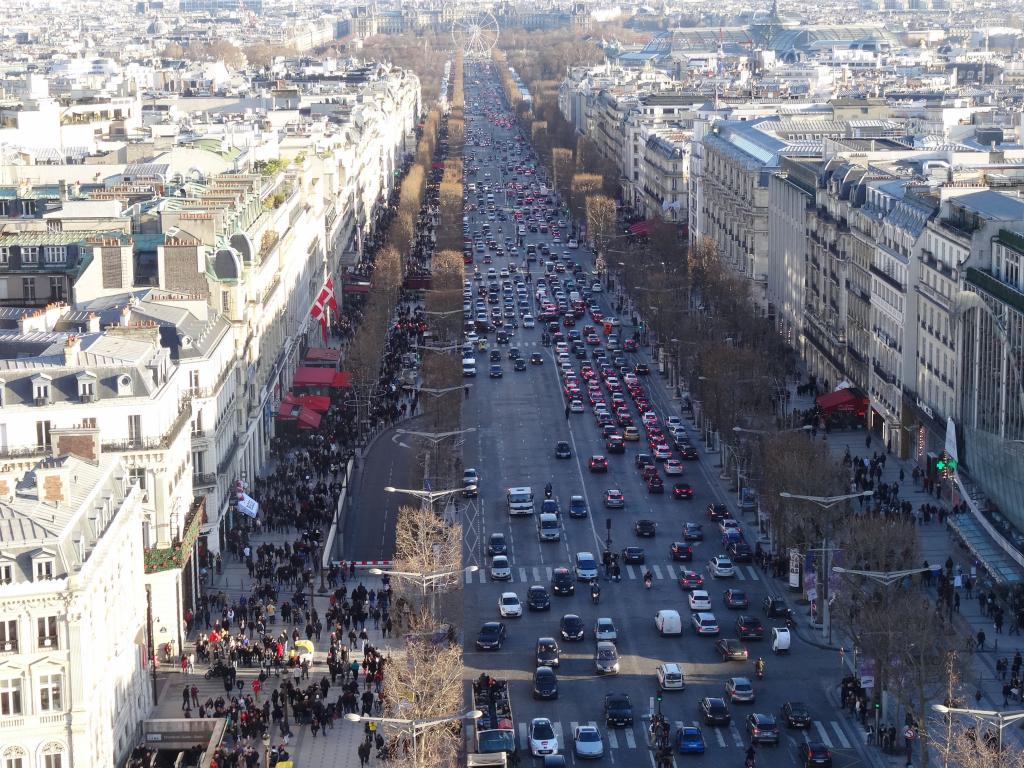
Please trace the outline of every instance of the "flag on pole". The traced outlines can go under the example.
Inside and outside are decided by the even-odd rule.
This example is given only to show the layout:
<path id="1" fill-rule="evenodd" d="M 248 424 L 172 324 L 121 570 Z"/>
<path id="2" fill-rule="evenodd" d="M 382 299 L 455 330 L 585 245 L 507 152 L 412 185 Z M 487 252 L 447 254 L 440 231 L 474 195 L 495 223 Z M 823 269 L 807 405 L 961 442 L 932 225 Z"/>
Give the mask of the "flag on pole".
<path id="1" fill-rule="evenodd" d="M 256 518 L 258 514 L 259 508 L 259 503 L 247 494 L 242 493 L 237 505 L 239 510 L 244 514 L 251 518 Z"/>

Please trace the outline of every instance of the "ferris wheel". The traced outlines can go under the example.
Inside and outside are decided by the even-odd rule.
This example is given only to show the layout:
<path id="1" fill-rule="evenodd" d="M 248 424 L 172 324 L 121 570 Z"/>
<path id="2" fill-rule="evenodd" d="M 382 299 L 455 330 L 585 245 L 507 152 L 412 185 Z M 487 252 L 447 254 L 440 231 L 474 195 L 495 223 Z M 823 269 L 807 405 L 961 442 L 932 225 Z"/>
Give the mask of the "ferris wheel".
<path id="1" fill-rule="evenodd" d="M 466 58 L 487 58 L 497 42 L 499 34 L 499 27 L 496 19 L 490 12 L 480 11 L 455 20 L 452 26 L 452 38 L 456 48 L 461 49 Z"/>

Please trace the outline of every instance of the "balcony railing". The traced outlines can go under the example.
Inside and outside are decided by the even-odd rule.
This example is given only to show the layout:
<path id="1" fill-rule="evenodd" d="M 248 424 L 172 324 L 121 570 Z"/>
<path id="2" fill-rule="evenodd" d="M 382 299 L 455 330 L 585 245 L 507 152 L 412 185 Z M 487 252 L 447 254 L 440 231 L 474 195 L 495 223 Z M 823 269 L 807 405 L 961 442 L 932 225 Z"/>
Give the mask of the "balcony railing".
<path id="1" fill-rule="evenodd" d="M 216 486 L 218 474 L 214 473 L 193 473 L 193 488 L 206 487 L 212 487 Z"/>
<path id="2" fill-rule="evenodd" d="M 194 500 L 186 519 L 181 538 L 172 542 L 170 546 L 162 548 L 153 547 L 146 550 L 144 554 L 144 565 L 146 573 L 154 573 L 174 569 L 181 569 L 187 561 L 194 545 L 197 540 L 203 523 L 205 519 L 205 499 L 201 497 Z"/>
<path id="3" fill-rule="evenodd" d="M 872 274 L 876 276 L 901 293 L 906 293 L 906 286 L 895 278 L 878 267 L 876 265 L 872 264 L 869 269 Z"/>
<path id="4" fill-rule="evenodd" d="M 124 439 L 102 441 L 101 446 L 103 451 L 112 453 L 166 449 L 172 445 L 181 433 L 185 426 L 190 423 L 193 414 L 190 399 L 184 398 L 179 413 L 163 435 L 152 437 L 129 437 Z"/>

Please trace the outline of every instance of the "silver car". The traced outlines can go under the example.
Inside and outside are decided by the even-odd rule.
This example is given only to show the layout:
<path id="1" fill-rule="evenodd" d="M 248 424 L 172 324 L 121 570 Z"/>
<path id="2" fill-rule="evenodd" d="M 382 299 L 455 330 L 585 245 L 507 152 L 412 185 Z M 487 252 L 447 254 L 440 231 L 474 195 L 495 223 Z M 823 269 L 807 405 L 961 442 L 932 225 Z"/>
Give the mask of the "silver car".
<path id="1" fill-rule="evenodd" d="M 604 753 L 604 746 L 603 739 L 598 729 L 595 726 L 585 725 L 576 727 L 573 734 L 574 742 L 574 751 L 577 757 L 589 759 L 597 759 L 603 757 Z"/>
<path id="2" fill-rule="evenodd" d="M 601 641 L 596 644 L 595 657 L 595 668 L 598 674 L 617 674 L 619 671 L 619 658 L 615 644 L 609 641 Z"/>

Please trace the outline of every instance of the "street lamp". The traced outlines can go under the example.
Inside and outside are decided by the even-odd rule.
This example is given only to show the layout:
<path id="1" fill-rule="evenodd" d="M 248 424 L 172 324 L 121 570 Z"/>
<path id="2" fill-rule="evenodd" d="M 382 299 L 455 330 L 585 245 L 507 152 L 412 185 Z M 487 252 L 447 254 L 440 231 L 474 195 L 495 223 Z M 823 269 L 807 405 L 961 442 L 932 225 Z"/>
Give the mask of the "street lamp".
<path id="1" fill-rule="evenodd" d="M 404 434 L 425 439 L 436 445 L 445 439 L 451 437 L 473 432 L 477 431 L 475 427 L 470 427 L 465 429 L 437 433 L 400 429 L 396 430 L 396 434 Z"/>
<path id="2" fill-rule="evenodd" d="M 810 425 L 803 425 L 803 426 L 791 429 L 777 430 L 766 430 L 746 428 L 738 426 L 733 426 L 732 431 L 738 433 L 761 434 L 778 434 L 803 431 L 810 431 L 814 428 Z"/>
<path id="3" fill-rule="evenodd" d="M 909 576 L 929 571 L 931 568 L 919 568 L 896 571 L 889 571 L 885 572 L 850 569 L 837 566 L 832 566 L 832 573 L 860 576 L 871 579 L 884 586 L 889 586 L 904 579 Z"/>
<path id="4" fill-rule="evenodd" d="M 439 397 L 450 392 L 462 390 L 465 385 L 442 388 L 434 388 L 420 387 L 418 390 L 419 393 L 424 393 L 433 397 Z"/>
<path id="5" fill-rule="evenodd" d="M 458 310 L 444 311 L 424 311 L 424 314 L 428 316 L 439 317 L 446 317 L 452 315 L 465 313 L 463 309 L 456 309 Z"/>
<path id="6" fill-rule="evenodd" d="M 415 350 L 422 350 L 436 352 L 449 352 L 463 347 L 463 344 L 454 344 L 452 345 L 413 345 L 411 348 Z"/>
<path id="7" fill-rule="evenodd" d="M 828 532 L 826 531 L 823 538 L 822 547 L 823 570 L 822 597 L 822 634 L 831 642 L 830 606 L 828 596 L 831 550 L 828 545 Z M 815 496 L 785 492 L 780 492 L 780 497 L 788 499 L 809 502 L 824 510 L 828 511 L 838 504 L 858 498 L 873 496 L 873 490 L 833 496 Z"/>
<path id="8" fill-rule="evenodd" d="M 997 764 L 1001 764 L 1002 758 L 1002 745 L 1003 729 L 1007 726 L 1024 718 L 1024 710 L 1005 712 L 994 710 L 984 710 L 950 707 L 940 704 L 932 704 L 932 710 L 945 715 L 968 715 L 990 722 L 994 721 L 998 731 L 997 752 Z"/>
<path id="9" fill-rule="evenodd" d="M 264 751 L 264 768 L 270 768 L 270 749 L 271 739 L 269 733 L 265 732 L 262 735 L 262 743 Z"/>
<path id="10" fill-rule="evenodd" d="M 419 760 L 417 738 L 419 732 L 436 725 L 468 719 L 477 720 L 483 716 L 482 711 L 475 709 L 465 713 L 421 720 L 361 716 L 354 713 L 345 714 L 344 719 L 352 723 L 369 722 L 376 722 L 384 724 L 399 726 L 399 732 L 410 734 L 412 738 L 413 756 L 413 766 L 418 768 Z"/>
<path id="11" fill-rule="evenodd" d="M 385 575 L 396 576 L 420 585 L 421 593 L 425 596 L 431 588 L 457 574 L 464 573 L 473 573 L 479 571 L 479 566 L 471 565 L 463 568 L 429 573 L 409 572 L 388 569 L 372 568 L 367 571 L 372 575 L 380 576 Z"/>

